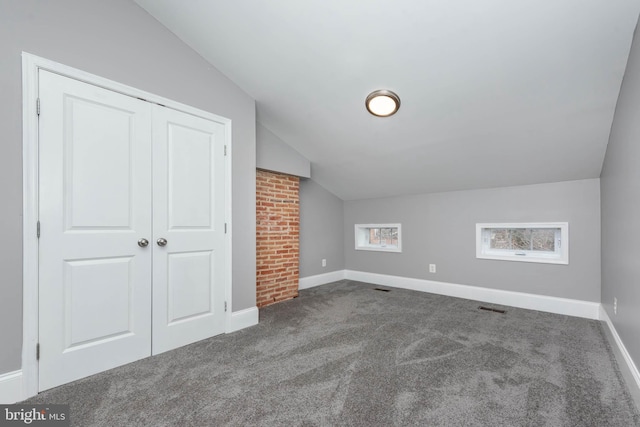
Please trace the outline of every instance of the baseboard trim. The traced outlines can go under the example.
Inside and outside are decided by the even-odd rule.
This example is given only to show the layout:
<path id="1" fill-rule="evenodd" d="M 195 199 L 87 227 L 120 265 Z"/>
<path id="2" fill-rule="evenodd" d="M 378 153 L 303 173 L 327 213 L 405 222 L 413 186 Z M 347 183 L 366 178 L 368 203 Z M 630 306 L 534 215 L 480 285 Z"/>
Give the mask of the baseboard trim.
<path id="1" fill-rule="evenodd" d="M 12 404 L 23 400 L 23 374 L 21 369 L 16 371 L 10 372 L 4 374 L 0 374 L 0 404 Z"/>
<path id="2" fill-rule="evenodd" d="M 257 307 L 251 307 L 246 309 L 232 312 L 226 333 L 230 333 L 258 324 L 259 320 L 259 311 Z"/>
<path id="3" fill-rule="evenodd" d="M 637 390 L 640 390 L 640 372 L 634 362 L 627 350 L 612 322 L 606 311 L 601 304 L 599 312 L 600 316 L 600 320 L 604 321 L 607 325 L 622 356 L 635 382 L 635 386 Z"/>
<path id="4" fill-rule="evenodd" d="M 386 286 L 426 292 L 515 307 L 598 320 L 600 315 L 599 310 L 600 304 L 593 302 L 509 291 L 473 286 L 449 283 L 387 275 L 349 270 L 345 270 L 345 279 L 359 281 Z"/>
<path id="5" fill-rule="evenodd" d="M 302 278 L 299 279 L 299 289 L 302 290 L 341 280 L 345 279 L 345 270 L 339 270 L 331 272 Z"/>

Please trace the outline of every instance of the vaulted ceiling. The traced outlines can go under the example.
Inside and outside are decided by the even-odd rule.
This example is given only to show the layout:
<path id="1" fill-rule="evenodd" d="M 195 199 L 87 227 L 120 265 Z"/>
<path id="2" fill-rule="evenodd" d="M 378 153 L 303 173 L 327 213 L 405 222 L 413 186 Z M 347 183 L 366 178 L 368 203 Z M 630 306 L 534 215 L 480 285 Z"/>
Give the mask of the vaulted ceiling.
<path id="1" fill-rule="evenodd" d="M 640 9 L 640 0 L 285 0 L 135 0 L 140 5 L 256 100 L 257 121 L 312 162 L 312 178 L 344 200 L 549 182 L 599 177 L 614 111 Z M 386 118 L 372 117 L 364 107 L 365 96 L 375 89 L 390 89 L 399 95 L 403 104 L 396 115 Z"/>

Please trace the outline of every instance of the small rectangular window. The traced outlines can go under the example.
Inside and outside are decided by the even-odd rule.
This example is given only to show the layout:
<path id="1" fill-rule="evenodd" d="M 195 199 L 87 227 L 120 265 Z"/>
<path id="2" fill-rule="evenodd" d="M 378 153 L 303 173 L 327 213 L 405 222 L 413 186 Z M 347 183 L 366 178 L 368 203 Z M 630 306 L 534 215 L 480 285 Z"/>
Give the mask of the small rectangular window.
<path id="1" fill-rule="evenodd" d="M 476 258 L 528 262 L 568 264 L 568 223 L 502 223 L 476 224 Z"/>
<path id="2" fill-rule="evenodd" d="M 355 224 L 355 249 L 358 250 L 384 251 L 389 252 L 401 252 L 401 224 Z"/>

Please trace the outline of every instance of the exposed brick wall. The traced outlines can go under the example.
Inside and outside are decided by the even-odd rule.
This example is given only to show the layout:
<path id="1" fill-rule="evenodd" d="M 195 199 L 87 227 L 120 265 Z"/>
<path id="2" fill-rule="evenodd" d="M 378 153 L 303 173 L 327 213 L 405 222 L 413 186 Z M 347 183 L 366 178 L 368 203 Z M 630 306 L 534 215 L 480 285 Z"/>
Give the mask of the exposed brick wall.
<path id="1" fill-rule="evenodd" d="M 296 297 L 298 293 L 299 265 L 299 178 L 294 176 L 257 170 L 256 194 L 257 224 L 256 228 L 257 236 L 257 306 L 259 307 Z"/>

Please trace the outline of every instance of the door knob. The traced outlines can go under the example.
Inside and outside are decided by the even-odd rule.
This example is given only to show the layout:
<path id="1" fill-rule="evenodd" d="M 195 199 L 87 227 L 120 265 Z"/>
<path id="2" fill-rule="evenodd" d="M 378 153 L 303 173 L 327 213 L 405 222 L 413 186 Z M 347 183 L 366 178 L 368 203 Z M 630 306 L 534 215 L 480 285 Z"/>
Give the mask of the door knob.
<path id="1" fill-rule="evenodd" d="M 160 246 L 162 247 L 167 245 L 167 240 L 164 238 L 159 238 L 157 241 L 158 246 Z"/>
<path id="2" fill-rule="evenodd" d="M 142 238 L 138 240 L 138 244 L 140 247 L 144 247 L 148 246 L 149 242 L 147 239 L 143 238 Z"/>

